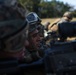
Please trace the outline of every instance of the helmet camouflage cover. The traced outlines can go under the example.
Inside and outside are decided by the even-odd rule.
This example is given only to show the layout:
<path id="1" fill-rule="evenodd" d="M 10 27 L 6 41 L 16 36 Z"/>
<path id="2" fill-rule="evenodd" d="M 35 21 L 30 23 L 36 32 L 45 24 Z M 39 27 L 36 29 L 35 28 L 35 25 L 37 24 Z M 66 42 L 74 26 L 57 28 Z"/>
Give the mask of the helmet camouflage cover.
<path id="1" fill-rule="evenodd" d="M 21 51 L 19 50 L 23 49 L 24 45 L 25 35 L 24 35 L 28 27 L 27 23 L 25 19 L 25 15 L 23 18 L 22 14 L 23 16 L 22 12 L 21 14 L 19 9 L 20 7 L 17 6 L 13 8 L 12 6 L 7 6 L 3 4 L 1 4 L 0 7 L 0 51 L 12 52 Z M 22 10 L 23 8 L 21 6 Z M 4 0 L 6 1 L 8 0 Z"/>
<path id="2" fill-rule="evenodd" d="M 73 17 L 73 16 L 72 12 L 67 11 L 67 12 L 64 13 L 63 17 L 68 17 L 70 19 L 74 18 Z"/>

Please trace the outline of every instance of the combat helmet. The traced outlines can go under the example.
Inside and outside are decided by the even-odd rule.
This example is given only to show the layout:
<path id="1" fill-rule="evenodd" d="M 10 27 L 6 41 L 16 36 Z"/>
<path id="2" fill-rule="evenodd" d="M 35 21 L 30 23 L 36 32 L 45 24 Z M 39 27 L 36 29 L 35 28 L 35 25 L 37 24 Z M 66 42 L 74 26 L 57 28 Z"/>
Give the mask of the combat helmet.
<path id="1" fill-rule="evenodd" d="M 18 10 L 17 9 L 13 9 L 10 5 L 9 7 L 7 6 L 3 3 L 1 3 L 0 6 L 0 51 L 12 52 L 16 52 L 21 50 L 22 49 L 23 49 L 25 38 L 26 35 L 22 35 L 25 34 L 26 31 L 28 27 L 25 17 L 23 19 L 21 16 Z M 8 0 L 4 0 L 6 1 Z"/>
<path id="2" fill-rule="evenodd" d="M 64 17 L 68 17 L 66 18 L 72 19 L 73 17 L 73 16 L 72 12 L 68 11 L 64 13 L 63 16 Z"/>

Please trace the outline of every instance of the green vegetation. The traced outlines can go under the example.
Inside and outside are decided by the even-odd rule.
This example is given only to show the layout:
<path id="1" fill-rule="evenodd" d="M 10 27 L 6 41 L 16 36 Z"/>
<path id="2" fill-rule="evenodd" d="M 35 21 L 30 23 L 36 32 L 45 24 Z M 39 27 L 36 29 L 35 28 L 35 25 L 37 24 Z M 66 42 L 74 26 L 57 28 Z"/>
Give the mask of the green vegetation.
<path id="1" fill-rule="evenodd" d="M 36 12 L 41 18 L 48 18 L 57 17 L 61 17 L 65 11 L 73 11 L 74 16 L 76 17 L 76 10 L 72 8 L 75 8 L 67 3 L 61 2 L 57 0 L 53 0 L 49 1 L 45 0 L 19 0 L 20 3 L 30 11 Z"/>

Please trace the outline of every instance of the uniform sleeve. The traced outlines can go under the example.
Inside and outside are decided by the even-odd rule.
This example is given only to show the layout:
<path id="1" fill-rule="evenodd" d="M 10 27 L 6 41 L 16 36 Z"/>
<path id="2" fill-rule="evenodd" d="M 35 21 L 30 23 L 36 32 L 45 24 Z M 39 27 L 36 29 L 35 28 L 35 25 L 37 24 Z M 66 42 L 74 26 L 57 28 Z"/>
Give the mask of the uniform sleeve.
<path id="1" fill-rule="evenodd" d="M 49 25 L 48 29 L 50 30 L 51 28 L 52 27 L 57 24 L 60 20 L 60 18 L 56 20 Z"/>

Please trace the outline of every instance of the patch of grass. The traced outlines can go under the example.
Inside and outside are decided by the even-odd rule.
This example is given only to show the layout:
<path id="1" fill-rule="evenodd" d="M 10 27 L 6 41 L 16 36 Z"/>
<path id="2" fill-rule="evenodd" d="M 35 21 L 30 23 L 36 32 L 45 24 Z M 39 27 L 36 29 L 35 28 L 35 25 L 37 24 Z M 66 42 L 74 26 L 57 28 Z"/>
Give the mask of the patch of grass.
<path id="1" fill-rule="evenodd" d="M 44 23 L 49 22 L 51 23 L 55 21 L 55 20 L 59 18 L 44 18 L 46 19 L 42 19 L 42 24 L 46 24 Z M 72 21 L 76 21 L 76 17 L 75 19 L 74 17 Z"/>

